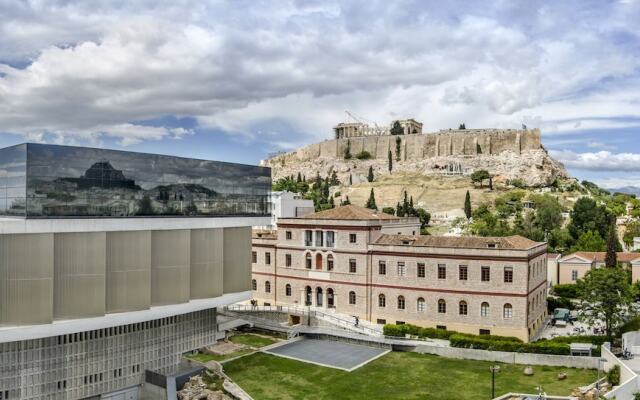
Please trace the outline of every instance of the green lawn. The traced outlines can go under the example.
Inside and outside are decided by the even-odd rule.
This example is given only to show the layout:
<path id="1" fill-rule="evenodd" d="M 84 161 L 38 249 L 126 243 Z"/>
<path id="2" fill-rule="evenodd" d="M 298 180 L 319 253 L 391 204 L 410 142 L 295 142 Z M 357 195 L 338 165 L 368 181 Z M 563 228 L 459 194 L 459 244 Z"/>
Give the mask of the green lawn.
<path id="1" fill-rule="evenodd" d="M 241 344 L 256 348 L 260 348 L 274 343 L 277 341 L 276 340 L 266 337 L 253 334 L 245 333 L 247 334 L 237 334 L 231 337 L 230 341 L 237 344 Z"/>
<path id="2" fill-rule="evenodd" d="M 256 400 L 269 399 L 424 399 L 435 400 L 470 399 L 489 399 L 491 394 L 491 374 L 489 370 L 490 362 L 449 359 L 431 355 L 423 355 L 415 353 L 392 352 L 355 371 L 349 372 L 312 365 L 263 353 L 258 353 L 225 363 L 224 371 Z M 569 395 L 572 389 L 592 383 L 597 379 L 597 371 L 554 367 L 534 366 L 535 375 L 530 377 L 523 375 L 524 366 L 501 364 L 501 369 L 496 378 L 496 396 L 509 392 L 537 393 L 536 387 L 541 385 L 548 394 Z M 557 381 L 557 374 L 562 371 L 567 372 L 568 378 L 563 381 Z"/>

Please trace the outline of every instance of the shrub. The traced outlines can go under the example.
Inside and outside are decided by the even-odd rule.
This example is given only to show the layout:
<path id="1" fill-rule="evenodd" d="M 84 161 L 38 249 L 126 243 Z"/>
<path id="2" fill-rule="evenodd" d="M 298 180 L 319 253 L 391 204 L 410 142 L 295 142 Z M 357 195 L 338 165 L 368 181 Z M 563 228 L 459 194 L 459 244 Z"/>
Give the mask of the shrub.
<path id="1" fill-rule="evenodd" d="M 382 210 L 383 213 L 391 215 L 395 215 L 395 208 L 393 207 L 384 207 Z"/>
<path id="2" fill-rule="evenodd" d="M 549 314 L 553 314 L 554 310 L 557 308 L 565 308 L 571 310 L 575 309 L 575 305 L 571 301 L 570 299 L 563 297 L 547 297 L 547 306 Z"/>
<path id="3" fill-rule="evenodd" d="M 619 333 L 620 335 L 627 332 L 633 331 L 640 330 L 640 315 L 639 317 L 635 317 L 628 321 L 619 328 Z"/>
<path id="4" fill-rule="evenodd" d="M 573 299 L 578 298 L 578 289 L 576 284 L 559 284 L 552 287 L 552 291 L 556 296 L 568 298 Z"/>
<path id="5" fill-rule="evenodd" d="M 526 184 L 523 179 L 520 178 L 517 178 L 509 180 L 508 184 L 509 184 L 517 188 L 526 188 Z"/>
<path id="6" fill-rule="evenodd" d="M 453 331 L 434 328 L 421 327 L 409 324 L 398 325 L 390 324 L 386 324 L 383 329 L 384 334 L 387 336 L 398 336 L 403 337 L 408 334 L 408 335 L 417 336 L 423 338 L 427 338 L 448 340 L 453 335 L 457 335 L 467 337 L 477 337 L 479 336 L 468 334 L 463 334 Z M 496 340 L 500 340 L 508 342 L 517 342 L 522 343 L 522 341 L 515 337 L 507 337 L 491 335 L 482 335 L 481 338 Z"/>
<path id="7" fill-rule="evenodd" d="M 360 160 L 367 160 L 372 158 L 371 154 L 368 151 L 364 150 L 360 152 L 355 156 L 355 157 Z"/>
<path id="8" fill-rule="evenodd" d="M 619 365 L 614 365 L 607 373 L 607 380 L 612 386 L 616 386 L 620 384 L 620 369 Z"/>
<path id="9" fill-rule="evenodd" d="M 563 343 L 545 342 L 525 343 L 514 341 L 495 339 L 490 337 L 456 334 L 449 338 L 451 347 L 481 349 L 486 350 L 512 352 L 563 355 L 570 355 L 570 348 L 569 344 Z"/>

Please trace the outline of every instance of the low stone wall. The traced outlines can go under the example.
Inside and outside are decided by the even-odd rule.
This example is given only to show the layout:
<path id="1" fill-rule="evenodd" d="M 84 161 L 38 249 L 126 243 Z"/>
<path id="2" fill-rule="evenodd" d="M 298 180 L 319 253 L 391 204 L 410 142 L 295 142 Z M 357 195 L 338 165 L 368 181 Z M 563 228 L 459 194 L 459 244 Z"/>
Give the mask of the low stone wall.
<path id="1" fill-rule="evenodd" d="M 598 358 L 594 357 L 582 357 L 536 354 L 493 351 L 473 349 L 446 347 L 440 347 L 424 345 L 417 345 L 411 350 L 420 353 L 437 355 L 448 358 L 465 359 L 499 362 L 513 364 L 558 366 L 572 368 L 597 369 L 598 365 Z"/>

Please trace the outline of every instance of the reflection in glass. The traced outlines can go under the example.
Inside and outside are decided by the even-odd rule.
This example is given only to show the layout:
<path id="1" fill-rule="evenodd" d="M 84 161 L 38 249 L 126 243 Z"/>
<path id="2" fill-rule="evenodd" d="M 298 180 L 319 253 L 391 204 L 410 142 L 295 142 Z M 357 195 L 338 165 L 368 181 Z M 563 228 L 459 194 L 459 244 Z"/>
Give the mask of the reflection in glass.
<path id="1" fill-rule="evenodd" d="M 6 215 L 20 215 L 30 217 L 60 217 L 195 216 L 260 216 L 269 215 L 269 195 L 271 187 L 270 169 L 254 166 L 121 151 L 53 145 L 26 144 L 0 150 L 0 213 Z"/>

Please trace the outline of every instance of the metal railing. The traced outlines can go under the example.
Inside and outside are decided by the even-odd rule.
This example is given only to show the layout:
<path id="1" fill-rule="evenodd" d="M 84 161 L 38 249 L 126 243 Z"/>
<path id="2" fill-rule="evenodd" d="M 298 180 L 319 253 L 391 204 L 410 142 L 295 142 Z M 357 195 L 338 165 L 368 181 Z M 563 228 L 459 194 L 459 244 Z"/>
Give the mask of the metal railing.
<path id="1" fill-rule="evenodd" d="M 382 336 L 382 332 L 380 331 L 360 324 L 356 325 L 355 320 L 349 320 L 327 313 L 314 309 L 295 306 L 263 306 L 241 305 L 229 305 L 224 307 L 224 310 L 246 312 L 272 312 L 287 313 L 304 316 L 305 317 L 314 317 L 328 321 L 345 328 L 361 332 L 365 334 L 378 337 Z"/>

